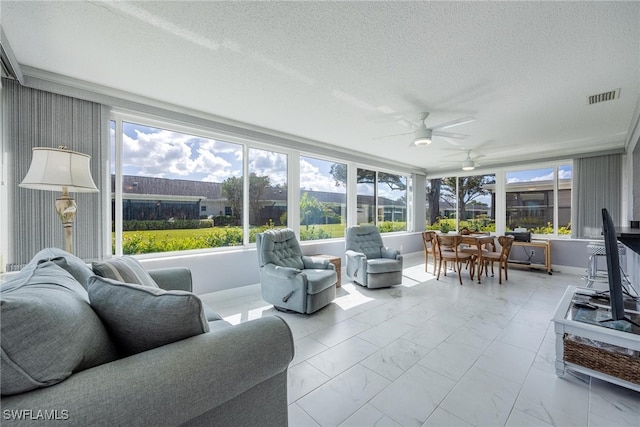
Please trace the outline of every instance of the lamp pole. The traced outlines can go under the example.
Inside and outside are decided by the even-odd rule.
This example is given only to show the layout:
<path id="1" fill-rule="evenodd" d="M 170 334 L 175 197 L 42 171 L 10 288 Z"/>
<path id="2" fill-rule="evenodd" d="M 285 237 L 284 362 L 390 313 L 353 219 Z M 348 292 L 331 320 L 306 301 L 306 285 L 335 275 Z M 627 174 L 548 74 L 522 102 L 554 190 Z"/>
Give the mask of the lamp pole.
<path id="1" fill-rule="evenodd" d="M 73 253 L 73 235 L 72 237 L 73 221 L 76 213 L 77 207 L 75 200 L 69 196 L 68 187 L 64 186 L 62 189 L 62 195 L 56 200 L 55 205 L 56 211 L 63 225 L 65 242 L 65 251 L 69 253 Z"/>

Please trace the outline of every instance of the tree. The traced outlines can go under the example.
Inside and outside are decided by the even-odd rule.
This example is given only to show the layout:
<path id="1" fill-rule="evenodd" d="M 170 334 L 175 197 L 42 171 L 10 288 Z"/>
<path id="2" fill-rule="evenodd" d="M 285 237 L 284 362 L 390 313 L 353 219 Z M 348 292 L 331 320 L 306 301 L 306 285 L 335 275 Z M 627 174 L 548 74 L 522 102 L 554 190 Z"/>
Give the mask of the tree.
<path id="1" fill-rule="evenodd" d="M 238 223 L 240 219 L 242 211 L 243 199 L 242 195 L 243 193 L 243 177 L 231 177 L 222 182 L 222 194 L 227 200 L 232 210 L 232 214 L 236 219 Z"/>
<path id="2" fill-rule="evenodd" d="M 270 187 L 270 180 L 268 176 L 258 176 L 252 172 L 249 177 L 249 207 L 256 221 L 260 218 L 260 210 L 262 207 L 263 199 L 267 188 Z M 222 184 L 222 194 L 228 201 L 232 209 L 233 214 L 239 222 L 241 217 L 243 202 L 243 185 L 244 181 L 242 177 L 232 177 L 225 180 Z"/>
<path id="3" fill-rule="evenodd" d="M 495 175 L 475 175 L 477 176 L 460 177 L 458 178 L 454 177 L 442 178 L 442 184 L 443 188 L 441 188 L 442 196 L 453 205 L 455 205 L 456 195 L 456 179 L 458 184 L 457 200 L 458 208 L 458 213 L 457 217 L 459 221 L 467 220 L 466 208 L 468 204 L 480 196 L 490 194 L 490 192 L 482 187 L 486 184 L 495 183 Z"/>
<path id="4" fill-rule="evenodd" d="M 307 226 L 312 223 L 318 223 L 318 220 L 324 215 L 324 210 L 322 205 L 316 197 L 310 196 L 308 192 L 303 192 L 300 202 L 300 206 L 301 224 Z"/>
<path id="5" fill-rule="evenodd" d="M 270 180 L 268 176 L 258 176 L 254 173 L 250 173 L 249 192 L 249 206 L 254 218 L 254 221 L 259 221 L 260 217 L 260 213 L 264 196 L 268 187 L 270 187 Z"/>
<path id="6" fill-rule="evenodd" d="M 440 209 L 439 203 L 440 201 L 441 184 L 442 180 L 440 179 L 430 179 L 430 187 L 427 193 L 427 198 L 430 214 L 430 224 L 435 224 L 438 220 Z"/>
<path id="7" fill-rule="evenodd" d="M 388 185 L 391 190 L 406 190 L 406 182 L 404 181 L 402 176 L 398 175 L 380 172 L 378 174 L 378 182 Z M 330 173 L 334 180 L 336 186 L 346 186 L 347 180 L 347 172 L 346 165 L 338 163 L 335 163 L 331 165 Z M 374 171 L 358 168 L 357 173 L 357 183 L 365 183 L 376 184 L 376 172 Z"/>

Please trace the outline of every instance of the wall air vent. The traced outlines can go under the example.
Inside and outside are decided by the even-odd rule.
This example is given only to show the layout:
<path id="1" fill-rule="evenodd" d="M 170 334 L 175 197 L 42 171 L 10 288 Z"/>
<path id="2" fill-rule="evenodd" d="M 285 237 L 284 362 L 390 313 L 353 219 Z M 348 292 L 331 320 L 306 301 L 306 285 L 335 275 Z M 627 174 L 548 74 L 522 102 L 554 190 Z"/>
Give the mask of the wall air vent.
<path id="1" fill-rule="evenodd" d="M 588 96 L 588 104 L 590 105 L 603 102 L 610 101 L 614 100 L 619 98 L 620 94 L 620 89 L 616 89 L 611 91 L 593 95 Z"/>

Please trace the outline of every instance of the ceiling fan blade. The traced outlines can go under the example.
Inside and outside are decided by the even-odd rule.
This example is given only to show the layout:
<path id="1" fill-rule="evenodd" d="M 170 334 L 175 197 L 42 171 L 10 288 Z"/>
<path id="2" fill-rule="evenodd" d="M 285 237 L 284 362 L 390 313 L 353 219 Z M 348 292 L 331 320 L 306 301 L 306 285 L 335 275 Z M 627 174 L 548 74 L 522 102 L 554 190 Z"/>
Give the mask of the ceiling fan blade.
<path id="1" fill-rule="evenodd" d="M 374 137 L 371 139 L 375 140 L 387 138 L 406 135 L 413 134 L 415 133 L 413 132 L 408 132 L 404 133 L 388 135 Z"/>
<path id="2" fill-rule="evenodd" d="M 398 123 L 404 126 L 408 127 L 412 129 L 417 128 L 419 128 L 419 126 L 405 119 L 402 119 L 398 120 Z"/>
<path id="3" fill-rule="evenodd" d="M 476 120 L 476 118 L 472 116 L 468 116 L 459 119 L 448 122 L 435 126 L 432 127 L 433 130 L 437 130 L 444 129 L 472 122 Z"/>
<path id="4" fill-rule="evenodd" d="M 439 130 L 433 130 L 432 135 L 434 136 L 438 136 L 450 138 L 463 139 L 467 138 L 469 135 L 462 134 L 449 132 L 443 132 Z"/>

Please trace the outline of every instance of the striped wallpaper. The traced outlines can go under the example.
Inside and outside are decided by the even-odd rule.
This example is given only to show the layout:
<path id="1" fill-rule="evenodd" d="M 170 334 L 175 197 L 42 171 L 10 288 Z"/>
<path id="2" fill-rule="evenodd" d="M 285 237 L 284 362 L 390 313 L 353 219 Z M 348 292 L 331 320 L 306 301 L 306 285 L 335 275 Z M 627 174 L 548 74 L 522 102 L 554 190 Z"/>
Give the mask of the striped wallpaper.
<path id="1" fill-rule="evenodd" d="M 24 87 L 14 80 L 2 79 L 4 107 L 7 169 L 8 213 L 8 252 L 6 261 L 6 271 L 18 270 L 31 259 L 36 252 L 45 247 L 64 248 L 63 227 L 55 211 L 54 204 L 60 193 L 22 188 L 18 186 L 26 174 L 30 165 L 33 147 L 57 147 L 65 144 L 69 149 L 90 155 L 92 176 L 98 188 L 104 190 L 102 166 L 102 145 L 101 140 L 106 133 L 103 128 L 108 124 L 101 119 L 101 105 L 95 103 Z M 74 251 L 77 256 L 88 261 L 103 258 L 102 226 L 104 222 L 101 193 L 70 193 L 76 200 L 78 207 L 73 231 Z"/>

